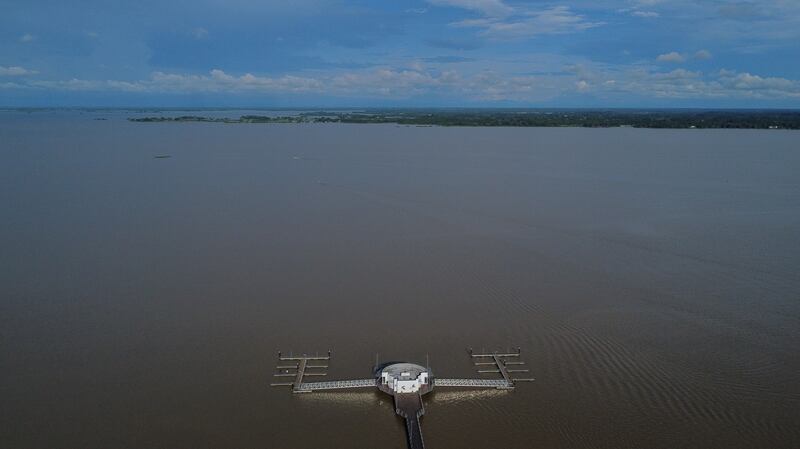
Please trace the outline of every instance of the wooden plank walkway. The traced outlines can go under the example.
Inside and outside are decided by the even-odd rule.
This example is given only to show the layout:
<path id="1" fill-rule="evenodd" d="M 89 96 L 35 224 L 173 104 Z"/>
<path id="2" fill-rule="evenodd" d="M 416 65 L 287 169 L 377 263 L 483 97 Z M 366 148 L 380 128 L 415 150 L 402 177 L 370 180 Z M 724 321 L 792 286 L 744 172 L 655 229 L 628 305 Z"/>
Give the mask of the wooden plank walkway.
<path id="1" fill-rule="evenodd" d="M 479 374 L 494 373 L 499 373 L 503 377 L 503 381 L 507 384 L 509 389 L 514 388 L 515 382 L 525 382 L 534 381 L 534 378 L 513 378 L 511 373 L 528 373 L 529 369 L 509 369 L 506 365 L 524 365 L 524 362 L 517 360 L 507 360 L 507 359 L 520 357 L 520 351 L 518 347 L 517 352 L 500 353 L 494 352 L 490 353 L 478 354 L 473 353 L 472 349 L 467 349 L 473 359 L 480 359 L 491 358 L 491 362 L 478 361 L 473 364 L 477 366 L 491 366 L 496 369 L 477 370 Z"/>
<path id="2" fill-rule="evenodd" d="M 305 382 L 300 384 L 294 391 L 299 392 L 310 392 L 318 390 L 334 390 L 339 389 L 362 388 L 376 387 L 376 379 L 366 379 L 319 382 Z"/>
<path id="3" fill-rule="evenodd" d="M 505 363 L 501 360 L 497 354 L 492 355 L 495 365 L 496 363 L 498 370 L 499 368 L 500 373 L 507 384 L 513 385 L 513 381 L 506 367 L 505 368 Z"/>
<path id="4" fill-rule="evenodd" d="M 513 385 L 508 382 L 504 379 L 466 379 L 444 378 L 434 378 L 434 388 L 439 387 L 451 387 L 474 388 L 485 388 L 508 389 L 513 388 Z"/>
<path id="5" fill-rule="evenodd" d="M 299 389 L 300 386 L 303 382 L 303 378 L 305 373 L 307 362 L 307 358 L 301 358 L 299 362 L 293 388 L 295 390 Z"/>
<path id="6" fill-rule="evenodd" d="M 282 372 L 273 374 L 273 377 L 294 377 L 293 383 L 283 382 L 271 383 L 270 386 L 291 386 L 294 392 L 306 392 L 311 391 L 302 389 L 305 377 L 316 376 L 328 376 L 324 370 L 328 368 L 328 364 L 309 364 L 309 361 L 330 361 L 330 350 L 327 356 L 309 356 L 305 354 L 298 356 L 290 355 L 285 357 L 279 350 L 278 359 L 282 362 L 295 362 L 295 364 L 277 365 L 276 370 L 282 370 Z M 320 369 L 323 371 L 313 371 L 313 369 Z"/>
<path id="7" fill-rule="evenodd" d="M 424 409 L 421 397 L 418 393 L 400 393 L 394 395 L 395 406 L 395 410 L 397 414 L 405 418 L 409 449 L 424 449 L 424 445 L 419 418 L 424 414 Z"/>

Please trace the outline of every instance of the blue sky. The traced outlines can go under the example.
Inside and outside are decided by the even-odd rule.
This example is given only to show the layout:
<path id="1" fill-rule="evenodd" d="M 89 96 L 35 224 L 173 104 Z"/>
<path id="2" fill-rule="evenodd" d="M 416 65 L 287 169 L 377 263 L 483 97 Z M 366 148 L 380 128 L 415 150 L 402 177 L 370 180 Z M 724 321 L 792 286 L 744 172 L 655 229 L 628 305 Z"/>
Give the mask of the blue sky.
<path id="1" fill-rule="evenodd" d="M 126 1 L 0 0 L 0 106 L 279 106 L 283 107 L 386 106 L 632 107 L 800 107 L 800 0 L 584 0 L 572 1 L 450 0 L 372 1 L 316 0 L 253 1 L 237 0 Z"/>

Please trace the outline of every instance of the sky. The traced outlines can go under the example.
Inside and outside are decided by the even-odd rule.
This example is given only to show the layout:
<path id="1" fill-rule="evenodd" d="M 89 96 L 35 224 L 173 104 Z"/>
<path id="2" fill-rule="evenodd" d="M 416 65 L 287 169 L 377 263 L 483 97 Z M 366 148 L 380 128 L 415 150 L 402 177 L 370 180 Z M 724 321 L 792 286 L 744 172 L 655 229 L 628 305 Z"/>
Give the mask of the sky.
<path id="1" fill-rule="evenodd" d="M 356 1 L 334 0 L 160 0 L 0 0 L 0 107 L 89 106 L 114 107 L 166 106 L 217 107 L 690 107 L 717 108 L 800 108 L 800 0 L 587 0 L 565 1 L 460 0 Z"/>

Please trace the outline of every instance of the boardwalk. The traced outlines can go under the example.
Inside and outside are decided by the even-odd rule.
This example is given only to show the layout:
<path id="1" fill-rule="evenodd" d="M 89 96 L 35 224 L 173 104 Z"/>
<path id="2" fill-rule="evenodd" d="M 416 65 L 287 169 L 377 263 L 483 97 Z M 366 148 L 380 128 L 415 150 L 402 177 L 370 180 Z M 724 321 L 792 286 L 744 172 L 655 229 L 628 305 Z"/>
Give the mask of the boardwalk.
<path id="1" fill-rule="evenodd" d="M 356 388 L 376 388 L 376 379 L 370 379 L 349 380 L 337 381 L 315 382 L 306 382 L 299 384 L 297 388 L 294 389 L 295 392 L 309 392 L 321 390 L 351 389 Z"/>
<path id="2" fill-rule="evenodd" d="M 424 449 L 424 445 L 419 418 L 424 414 L 424 409 L 420 393 L 399 393 L 394 395 L 395 403 L 395 410 L 397 414 L 405 418 L 409 449 Z"/>
<path id="3" fill-rule="evenodd" d="M 503 379 L 459 379 L 435 378 L 434 383 L 434 387 L 452 387 L 475 388 L 486 388 L 509 389 L 513 389 L 513 384 Z"/>

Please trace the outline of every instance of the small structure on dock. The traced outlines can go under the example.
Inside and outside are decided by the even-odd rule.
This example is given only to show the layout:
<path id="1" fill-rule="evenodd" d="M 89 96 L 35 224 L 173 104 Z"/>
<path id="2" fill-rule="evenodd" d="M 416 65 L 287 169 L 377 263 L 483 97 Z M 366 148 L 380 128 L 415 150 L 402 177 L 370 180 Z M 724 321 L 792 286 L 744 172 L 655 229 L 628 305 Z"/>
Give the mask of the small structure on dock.
<path id="1" fill-rule="evenodd" d="M 514 373 L 528 373 L 528 369 L 508 367 L 524 365 L 520 358 L 520 348 L 515 352 L 474 353 L 470 347 L 468 352 L 479 374 L 500 374 L 499 378 L 488 379 L 482 378 L 463 379 L 459 378 L 435 378 L 430 368 L 411 363 L 390 363 L 374 367 L 373 378 L 334 381 L 312 382 L 305 382 L 306 376 L 326 376 L 325 370 L 331 358 L 331 350 L 324 356 L 315 355 L 285 356 L 279 351 L 277 356 L 281 362 L 294 362 L 287 365 L 277 365 L 275 377 L 294 377 L 293 382 L 273 383 L 269 386 L 292 386 L 292 393 L 309 393 L 317 391 L 375 388 L 394 397 L 395 412 L 405 419 L 409 449 L 424 449 L 419 418 L 424 414 L 422 396 L 432 391 L 434 387 L 443 388 L 513 390 L 516 382 L 533 381 L 533 378 L 512 378 Z"/>

